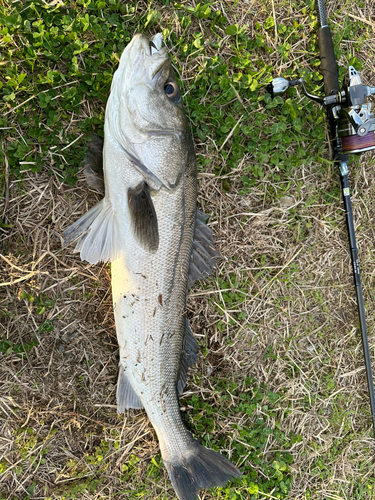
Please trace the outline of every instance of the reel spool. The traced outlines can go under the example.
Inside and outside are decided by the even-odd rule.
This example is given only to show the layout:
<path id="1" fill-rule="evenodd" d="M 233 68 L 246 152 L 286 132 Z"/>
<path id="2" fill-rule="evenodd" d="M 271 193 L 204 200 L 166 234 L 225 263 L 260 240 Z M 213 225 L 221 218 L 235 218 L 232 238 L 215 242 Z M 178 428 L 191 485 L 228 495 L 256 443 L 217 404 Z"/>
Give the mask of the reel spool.
<path id="1" fill-rule="evenodd" d="M 350 65 L 344 86 L 345 102 L 339 106 L 333 106 L 332 112 L 337 124 L 337 135 L 341 144 L 342 152 L 351 154 L 360 153 L 375 149 L 375 122 L 374 115 L 371 111 L 371 104 L 368 99 L 375 89 L 363 86 L 361 81 L 360 74 Z"/>
<path id="2" fill-rule="evenodd" d="M 368 151 L 375 149 L 375 135 L 373 130 L 365 136 L 361 137 L 357 135 L 348 135 L 341 137 L 342 152 L 344 153 L 351 154 L 360 153 Z"/>

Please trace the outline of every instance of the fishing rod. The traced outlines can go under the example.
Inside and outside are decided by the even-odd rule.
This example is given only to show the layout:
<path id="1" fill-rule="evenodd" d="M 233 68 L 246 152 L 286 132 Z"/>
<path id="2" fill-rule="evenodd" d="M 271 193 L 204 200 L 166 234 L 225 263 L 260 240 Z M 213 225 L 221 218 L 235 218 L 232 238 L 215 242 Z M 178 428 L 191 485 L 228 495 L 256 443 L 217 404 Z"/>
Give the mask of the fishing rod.
<path id="1" fill-rule="evenodd" d="M 348 178 L 348 154 L 357 154 L 375 149 L 375 121 L 368 98 L 375 93 L 375 87 L 363 86 L 359 72 L 350 65 L 341 88 L 338 77 L 337 66 L 331 32 L 328 23 L 324 0 L 317 0 L 317 9 L 320 27 L 318 31 L 320 56 L 325 96 L 312 95 L 308 92 L 303 78 L 288 80 L 281 77 L 275 78 L 267 88 L 273 98 L 274 94 L 284 93 L 291 86 L 301 85 L 304 94 L 310 99 L 324 106 L 329 122 L 334 164 L 339 168 L 340 177 L 349 243 L 357 302 L 365 364 L 368 389 L 373 423 L 373 430 L 375 436 L 375 399 L 373 379 L 361 283 L 359 263 L 355 234 Z"/>

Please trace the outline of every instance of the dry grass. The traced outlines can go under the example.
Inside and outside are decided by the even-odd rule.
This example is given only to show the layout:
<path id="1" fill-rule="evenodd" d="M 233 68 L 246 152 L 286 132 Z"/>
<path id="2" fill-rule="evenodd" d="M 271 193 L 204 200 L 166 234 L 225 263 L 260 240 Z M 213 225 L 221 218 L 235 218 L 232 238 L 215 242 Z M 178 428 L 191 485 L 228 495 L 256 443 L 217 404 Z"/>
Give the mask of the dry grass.
<path id="1" fill-rule="evenodd" d="M 194 331 L 210 351 L 193 371 L 202 375 L 198 386 L 191 376 L 187 391 L 215 404 L 215 393 L 209 376 L 228 377 L 240 384 L 249 376 L 265 384 L 270 391 L 280 393 L 278 421 L 268 419 L 268 425 L 302 436 L 302 441 L 291 445 L 293 482 L 290 499 L 303 500 L 310 489 L 313 499 L 353 499 L 357 480 L 374 475 L 374 444 L 345 227 L 341 201 L 324 202 L 324 195 L 339 183 L 338 173 L 330 165 L 306 164 L 289 180 L 288 199 L 271 196 L 271 182 L 263 178 L 247 196 L 236 194 L 251 157 L 246 157 L 231 176 L 230 193 L 221 188 L 226 176 L 207 176 L 225 161 L 218 150 L 197 140 L 197 151 L 213 159 L 200 179 L 198 201 L 203 211 L 212 214 L 211 224 L 217 236 L 218 249 L 223 257 L 209 287 L 196 287 L 188 298 L 188 314 Z M 0 308 L 2 312 L 0 336 L 18 345 L 26 345 L 36 338 L 39 344 L 23 357 L 13 353 L 0 355 L 0 462 L 5 461 L 7 468 L 1 479 L 0 491 L 9 498 L 25 498 L 31 483 L 38 484 L 31 498 L 62 497 L 80 478 L 95 478 L 100 468 L 102 481 L 96 490 L 77 493 L 76 499 L 127 498 L 138 485 L 121 481 L 122 467 L 133 454 L 141 460 L 136 466 L 140 485 L 145 481 L 151 491 L 141 498 L 174 498 L 165 470 L 158 485 L 146 477 L 148 463 L 158 452 L 157 438 L 143 411 L 133 411 L 119 418 L 116 414 L 117 345 L 112 310 L 108 265 L 89 266 L 68 250 L 61 250 L 61 231 L 99 200 L 96 194 L 88 190 L 82 175 L 74 189 L 61 184 L 58 175 L 45 173 L 52 165 L 46 165 L 45 171 L 36 175 L 27 174 L 22 182 L 10 178 L 6 218 L 14 225 L 2 237 Z M 375 155 L 369 152 L 350 165 L 353 209 L 361 264 L 371 353 L 374 354 L 374 279 Z M 277 3 L 261 7 L 252 2 L 223 5 L 232 22 L 247 25 L 251 34 L 255 20 L 262 23 L 274 8 L 277 22 L 288 22 L 290 6 Z M 352 2 L 340 11 L 338 3 L 331 3 L 328 12 L 334 11 L 333 26 L 338 30 L 346 15 L 367 20 L 374 33 L 375 6 L 368 0 L 361 7 Z M 373 83 L 375 72 L 373 44 L 370 39 L 364 52 L 357 54 L 355 40 L 344 41 L 355 55 L 364 61 L 363 81 Z M 232 292 L 246 294 L 245 300 L 233 310 L 226 305 L 218 278 L 227 279 L 238 277 Z M 277 54 L 262 54 L 266 63 L 273 64 L 278 75 L 288 65 L 310 62 L 303 58 L 307 40 L 295 48 L 296 60 L 283 65 Z M 91 466 L 86 456 L 98 456 L 104 440 L 110 448 L 98 470 L 98 457 Z M 36 296 L 56 301 L 41 314 L 37 313 Z M 182 75 L 187 88 L 195 66 L 184 65 Z M 230 423 L 217 422 L 218 429 L 230 436 Z M 55 330 L 40 332 L 40 325 L 50 321 Z M 276 451 L 272 435 L 264 454 Z M 240 311 L 246 313 L 246 320 L 230 321 Z M 277 41 L 272 30 L 267 33 L 276 49 Z M 204 499 L 214 498 L 210 493 L 201 493 Z M 358 498 L 374 498 L 369 492 Z M 226 324 L 223 330 L 217 327 L 220 321 Z"/>

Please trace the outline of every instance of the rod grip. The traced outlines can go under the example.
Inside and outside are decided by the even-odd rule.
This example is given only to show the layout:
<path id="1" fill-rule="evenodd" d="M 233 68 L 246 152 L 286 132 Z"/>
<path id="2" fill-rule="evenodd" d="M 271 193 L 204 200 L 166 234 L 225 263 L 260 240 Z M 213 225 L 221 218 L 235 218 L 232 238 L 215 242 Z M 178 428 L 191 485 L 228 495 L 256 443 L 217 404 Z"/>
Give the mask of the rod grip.
<path id="1" fill-rule="evenodd" d="M 324 91 L 326 96 L 330 95 L 339 91 L 340 88 L 338 78 L 336 58 L 335 56 L 332 38 L 330 29 L 328 26 L 321 27 L 318 32 L 321 64 L 321 72 L 323 76 L 324 84 Z"/>

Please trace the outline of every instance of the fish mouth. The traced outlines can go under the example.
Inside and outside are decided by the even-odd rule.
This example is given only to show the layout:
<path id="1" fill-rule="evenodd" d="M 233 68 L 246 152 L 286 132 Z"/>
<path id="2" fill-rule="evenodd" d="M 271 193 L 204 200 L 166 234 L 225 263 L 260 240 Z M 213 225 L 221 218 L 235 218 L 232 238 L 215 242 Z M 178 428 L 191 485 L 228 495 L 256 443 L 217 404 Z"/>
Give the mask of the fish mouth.
<path id="1" fill-rule="evenodd" d="M 134 54 L 133 63 L 133 68 L 136 74 L 140 75 L 143 72 L 142 81 L 147 84 L 150 88 L 154 88 L 161 72 L 165 66 L 170 65 L 170 59 L 168 55 L 168 49 L 164 44 L 164 40 L 162 34 L 158 32 L 151 40 L 141 34 L 135 36 L 132 41 L 129 50 L 131 54 Z"/>
<path id="2" fill-rule="evenodd" d="M 153 38 L 153 39 L 149 41 L 150 50 L 151 56 L 156 52 L 160 52 L 163 47 L 163 45 L 164 39 L 162 34 L 161 33 L 157 33 Z"/>

